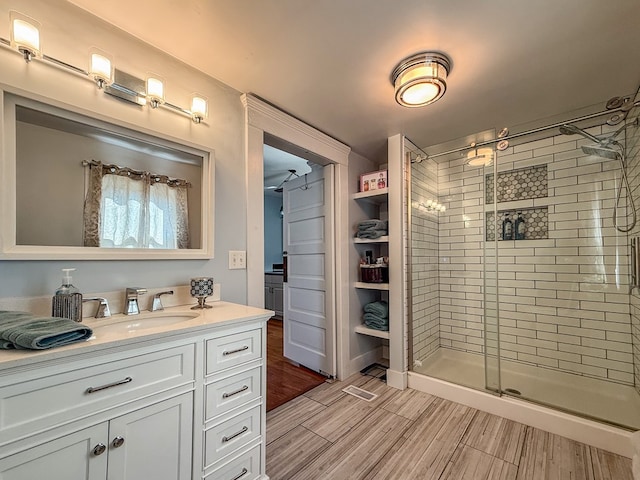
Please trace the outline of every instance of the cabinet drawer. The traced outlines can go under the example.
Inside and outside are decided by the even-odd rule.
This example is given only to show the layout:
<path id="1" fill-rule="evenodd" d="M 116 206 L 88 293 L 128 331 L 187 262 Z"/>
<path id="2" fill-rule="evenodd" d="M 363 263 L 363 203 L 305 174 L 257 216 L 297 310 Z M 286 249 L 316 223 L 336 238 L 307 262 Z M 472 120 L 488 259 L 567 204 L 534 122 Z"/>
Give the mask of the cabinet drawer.
<path id="1" fill-rule="evenodd" d="M 240 455 L 238 457 L 223 465 L 205 477 L 205 480 L 255 480 L 260 478 L 261 464 L 260 444 L 247 452 Z"/>
<path id="2" fill-rule="evenodd" d="M 29 381 L 21 382 L 20 375 L 16 375 L 6 383 L 14 383 L 0 388 L 0 443 L 23 436 L 69 421 L 78 419 L 115 406 L 192 382 L 194 378 L 194 344 L 182 346 L 127 358 L 85 368 L 77 362 L 70 365 L 66 371 L 61 372 L 61 366 L 52 367 L 50 372 L 43 368 L 43 376 Z"/>
<path id="3" fill-rule="evenodd" d="M 227 368 L 229 368 L 260 358 L 262 354 L 261 328 L 249 331 L 234 334 L 212 339 L 206 342 L 206 374 L 209 375 Z"/>
<path id="4" fill-rule="evenodd" d="M 257 367 L 247 371 L 239 373 L 212 383 L 206 386 L 206 392 L 205 417 L 206 421 L 241 405 L 258 398 L 262 395 L 261 388 L 261 377 L 262 367 Z"/>
<path id="5" fill-rule="evenodd" d="M 261 407 L 258 406 L 239 414 L 221 423 L 210 428 L 205 431 L 205 468 L 220 460 L 227 455 L 243 447 L 253 440 L 259 438 L 261 434 Z"/>

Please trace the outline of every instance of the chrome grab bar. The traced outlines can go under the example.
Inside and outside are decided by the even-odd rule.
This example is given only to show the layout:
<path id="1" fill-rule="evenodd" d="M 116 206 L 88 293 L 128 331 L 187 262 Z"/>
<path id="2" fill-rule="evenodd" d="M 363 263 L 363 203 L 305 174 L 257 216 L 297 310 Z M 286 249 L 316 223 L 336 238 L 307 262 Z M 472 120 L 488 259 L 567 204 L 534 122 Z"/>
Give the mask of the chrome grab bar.
<path id="1" fill-rule="evenodd" d="M 640 237 L 633 237 L 631 240 L 631 246 L 630 244 L 631 252 L 631 280 L 629 288 L 629 293 L 632 293 L 635 288 L 640 288 L 640 286 L 638 283 L 640 280 Z"/>

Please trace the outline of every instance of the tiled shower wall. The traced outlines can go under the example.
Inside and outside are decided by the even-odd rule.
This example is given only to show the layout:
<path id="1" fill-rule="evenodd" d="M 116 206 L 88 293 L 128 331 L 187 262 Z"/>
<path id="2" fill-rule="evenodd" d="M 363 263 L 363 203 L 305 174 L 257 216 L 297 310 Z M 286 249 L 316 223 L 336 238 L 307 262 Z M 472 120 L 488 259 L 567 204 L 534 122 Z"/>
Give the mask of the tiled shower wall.
<path id="1" fill-rule="evenodd" d="M 626 145 L 628 172 L 628 177 L 635 205 L 640 209 L 640 128 L 637 126 L 631 126 L 626 129 Z M 634 364 L 635 388 L 640 394 L 640 289 L 634 289 L 630 298 Z M 636 227 L 629 234 L 630 239 L 640 235 L 640 215 Z M 640 115 L 640 108 L 634 108 L 629 114 L 627 118 L 630 121 L 636 118 Z"/>
<path id="2" fill-rule="evenodd" d="M 514 210 L 537 207 L 548 207 L 548 239 L 499 241 L 499 275 L 500 343 L 502 357 L 538 366 L 630 384 L 634 383 L 628 288 L 628 255 L 626 235 L 616 233 L 611 219 L 619 173 L 618 162 L 585 156 L 579 147 L 590 142 L 577 136 L 557 136 L 514 146 L 498 154 L 499 172 L 546 164 L 548 171 L 548 197 L 498 203 L 497 210 Z M 492 210 L 494 206 L 485 204 L 483 169 L 466 166 L 463 157 L 438 164 L 439 201 L 448 208 L 439 220 L 440 336 L 440 346 L 478 353 L 483 351 L 482 242 L 486 208 Z M 596 135 L 601 134 L 600 127 L 588 131 Z M 493 248 L 495 244 L 489 241 L 486 248 Z"/>
<path id="3" fill-rule="evenodd" d="M 412 288 L 411 292 L 413 359 L 420 361 L 426 357 L 439 347 L 440 342 L 439 333 L 439 293 L 438 270 L 438 218 L 440 214 L 427 210 L 424 206 L 429 201 L 437 201 L 437 164 L 432 160 L 425 160 L 420 163 L 412 163 L 411 174 L 411 235 L 413 259 L 412 264 Z"/>

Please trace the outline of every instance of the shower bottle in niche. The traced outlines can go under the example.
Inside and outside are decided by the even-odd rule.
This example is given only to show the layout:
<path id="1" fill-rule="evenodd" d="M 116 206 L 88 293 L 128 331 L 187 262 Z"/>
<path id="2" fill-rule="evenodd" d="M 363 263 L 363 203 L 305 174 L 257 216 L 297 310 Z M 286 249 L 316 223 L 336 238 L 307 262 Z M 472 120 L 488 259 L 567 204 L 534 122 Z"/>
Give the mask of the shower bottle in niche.
<path id="1" fill-rule="evenodd" d="M 525 220 L 522 216 L 522 212 L 517 212 L 517 218 L 514 224 L 514 232 L 516 240 L 521 240 L 525 239 L 525 230 L 526 232 Z"/>
<path id="2" fill-rule="evenodd" d="M 510 218 L 509 213 L 505 213 L 504 219 L 502 223 L 502 240 L 512 240 L 513 238 L 513 224 Z"/>

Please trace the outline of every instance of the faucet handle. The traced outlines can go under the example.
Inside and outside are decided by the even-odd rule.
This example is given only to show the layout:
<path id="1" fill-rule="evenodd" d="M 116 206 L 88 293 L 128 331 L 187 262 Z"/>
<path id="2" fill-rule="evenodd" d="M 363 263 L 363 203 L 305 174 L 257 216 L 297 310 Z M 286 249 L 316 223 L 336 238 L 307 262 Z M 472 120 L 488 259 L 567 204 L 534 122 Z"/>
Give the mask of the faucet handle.
<path id="1" fill-rule="evenodd" d="M 143 295 L 148 292 L 146 288 L 134 287 L 128 287 L 127 286 L 126 291 L 127 296 L 133 295 L 137 296 L 139 295 Z"/>
<path id="2" fill-rule="evenodd" d="M 99 302 L 96 312 L 94 316 L 96 318 L 106 318 L 111 316 L 110 310 L 106 299 L 102 297 L 88 297 L 83 299 L 83 303 L 90 301 L 95 301 Z"/>
<path id="3" fill-rule="evenodd" d="M 164 308 L 161 301 L 161 296 L 164 295 L 172 295 L 174 294 L 173 290 L 167 290 L 169 291 L 165 291 L 154 294 L 152 304 L 152 306 L 150 310 L 151 312 L 164 310 Z"/>

